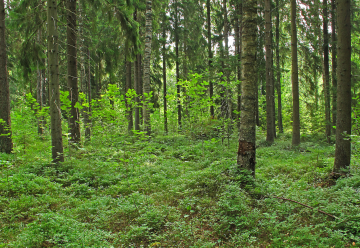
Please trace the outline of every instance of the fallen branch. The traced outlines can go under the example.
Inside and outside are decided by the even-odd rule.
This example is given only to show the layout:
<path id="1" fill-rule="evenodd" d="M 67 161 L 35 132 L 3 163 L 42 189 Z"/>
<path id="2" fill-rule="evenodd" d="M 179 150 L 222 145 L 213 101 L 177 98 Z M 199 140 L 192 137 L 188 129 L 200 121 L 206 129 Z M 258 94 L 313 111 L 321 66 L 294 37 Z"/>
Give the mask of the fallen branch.
<path id="1" fill-rule="evenodd" d="M 315 210 L 315 208 L 302 203 L 298 202 L 294 200 L 289 199 L 281 197 L 274 196 L 272 197 L 276 198 L 289 201 L 296 203 L 308 208 Z M 335 219 L 337 219 L 339 218 L 335 216 L 325 212 L 321 210 L 317 209 L 317 211 L 321 213 L 326 215 Z"/>

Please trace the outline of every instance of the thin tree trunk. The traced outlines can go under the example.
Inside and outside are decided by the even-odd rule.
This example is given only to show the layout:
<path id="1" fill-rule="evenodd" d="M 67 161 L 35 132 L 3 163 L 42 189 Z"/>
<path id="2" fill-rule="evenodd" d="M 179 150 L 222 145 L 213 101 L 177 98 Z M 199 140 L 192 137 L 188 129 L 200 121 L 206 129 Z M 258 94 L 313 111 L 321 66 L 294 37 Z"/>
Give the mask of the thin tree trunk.
<path id="1" fill-rule="evenodd" d="M 167 85 L 166 58 L 166 38 L 167 40 L 166 31 L 166 14 L 164 11 L 163 18 L 163 28 L 162 32 L 163 44 L 162 50 L 163 64 L 163 91 L 164 111 L 164 130 L 166 134 L 168 133 L 168 129 L 167 110 Z"/>
<path id="2" fill-rule="evenodd" d="M 140 54 L 138 54 L 135 56 L 134 67 L 134 89 L 136 93 L 137 96 L 135 97 L 134 120 L 134 128 L 136 131 L 140 131 L 140 105 L 139 107 L 140 102 L 139 97 L 140 93 L 140 90 L 139 85 L 140 87 L 141 73 L 140 63 L 141 57 L 140 59 Z M 135 10 L 134 15 L 134 20 L 137 21 L 138 21 L 138 12 L 139 11 Z"/>
<path id="3" fill-rule="evenodd" d="M 84 117 L 85 135 L 85 141 L 90 141 L 91 137 L 91 102 L 92 98 L 91 83 L 91 76 L 90 51 L 91 50 L 87 49 L 87 61 L 88 63 L 86 68 L 88 73 L 86 82 L 87 88 L 86 86 L 88 101 L 89 106 L 87 109 L 87 113 L 85 119 Z"/>
<path id="4" fill-rule="evenodd" d="M 209 83 L 209 91 L 210 99 L 212 102 L 213 96 L 213 91 L 212 72 L 212 60 L 213 56 L 212 49 L 211 30 L 211 9 L 210 0 L 207 0 L 206 4 L 207 10 L 207 26 L 208 46 L 208 66 L 210 78 Z M 214 118 L 214 107 L 212 104 L 210 107 L 210 114 L 211 118 Z"/>
<path id="5" fill-rule="evenodd" d="M 292 65 L 292 74 L 291 78 L 292 82 L 293 106 L 293 122 L 292 141 L 292 145 L 296 146 L 300 144 L 300 122 L 299 99 L 299 92 L 298 71 L 298 67 L 297 44 L 297 38 L 296 15 L 296 0 L 291 0 L 291 43 Z"/>
<path id="6" fill-rule="evenodd" d="M 240 120 L 241 100 L 241 57 L 242 37 L 242 14 L 243 16 L 242 9 L 242 2 L 240 3 L 236 3 L 235 8 L 236 17 L 235 20 L 235 52 L 238 60 L 237 61 L 237 67 L 236 76 L 238 81 L 237 86 L 237 122 L 238 130 L 240 127 Z"/>
<path id="7" fill-rule="evenodd" d="M 338 34 L 337 53 L 338 57 L 337 66 L 337 112 L 336 135 L 336 146 L 335 153 L 334 172 L 341 172 L 342 169 L 346 169 L 350 166 L 351 150 L 350 138 L 351 132 L 351 43 L 350 0 L 336 0 Z"/>
<path id="8" fill-rule="evenodd" d="M 337 67 L 337 55 L 336 34 L 336 7 L 335 0 L 331 0 L 332 10 L 332 14 L 331 12 L 332 17 L 332 21 L 331 25 L 332 29 L 332 118 L 332 126 L 336 126 L 336 122 L 337 98 L 336 90 L 337 86 L 337 77 L 336 73 Z M 332 133 L 335 134 L 336 130 L 335 128 L 332 128 Z"/>
<path id="9" fill-rule="evenodd" d="M 144 69 L 144 98 L 149 97 L 150 93 L 150 68 L 151 52 L 152 30 L 152 2 L 151 0 L 147 0 L 146 5 L 146 23 L 145 44 L 145 48 Z M 146 101 L 150 99 L 145 99 L 144 104 L 144 124 L 146 133 L 150 136 L 151 134 L 150 111 L 150 109 L 148 101 Z"/>
<path id="10" fill-rule="evenodd" d="M 250 170 L 255 177 L 255 157 L 256 153 L 255 138 L 255 114 L 256 94 L 257 88 L 256 83 L 256 52 L 257 46 L 256 42 L 257 28 L 256 18 L 257 18 L 257 0 L 245 0 L 243 3 L 243 12 L 244 16 L 242 57 L 243 64 L 242 69 L 242 97 L 241 122 L 239 140 L 239 146 L 237 160 L 238 167 L 245 169 Z"/>
<path id="11" fill-rule="evenodd" d="M 128 99 L 126 95 L 131 88 L 131 74 L 132 68 L 131 63 L 126 57 L 126 81 L 125 94 L 126 112 L 126 117 L 128 121 L 128 133 L 131 133 L 133 127 L 133 123 L 132 108 L 129 102 L 132 99 Z"/>
<path id="12" fill-rule="evenodd" d="M 177 0 L 175 2 L 175 42 L 176 62 L 176 80 L 177 90 L 177 94 L 178 122 L 178 127 L 180 131 L 182 128 L 182 113 L 181 108 L 182 110 L 181 103 L 181 87 L 179 84 L 180 75 L 179 68 L 179 46 L 178 27 L 178 4 Z"/>
<path id="13" fill-rule="evenodd" d="M 62 135 L 61 116 L 60 100 L 59 77 L 58 50 L 58 42 L 57 19 L 57 1 L 47 1 L 47 7 L 48 39 L 49 80 L 49 100 L 50 106 L 51 128 L 52 150 L 52 158 L 54 163 L 63 162 L 64 160 Z"/>
<path id="14" fill-rule="evenodd" d="M 5 22 L 5 14 L 4 1 L 2 0 L 0 2 L 0 120 L 2 120 L 0 123 L 0 152 L 4 152 L 9 154 L 12 152 L 13 146 L 11 134 L 10 104 L 10 94 L 8 78 L 7 65 L 6 43 L 5 36 L 5 29 L 6 31 Z"/>
<path id="15" fill-rule="evenodd" d="M 44 78 L 42 73 L 42 69 L 40 67 L 40 61 L 37 61 L 37 102 L 39 107 L 39 111 L 41 111 L 43 107 L 44 103 L 43 97 L 44 93 L 43 94 L 44 84 Z M 42 116 L 38 116 L 38 133 L 39 135 L 43 135 L 44 131 L 44 117 Z M 38 44 L 41 45 L 42 37 L 42 32 L 41 27 L 38 31 L 37 40 Z"/>
<path id="16" fill-rule="evenodd" d="M 328 17 L 327 0 L 323 0 L 323 36 L 324 41 L 323 46 L 324 59 L 323 63 L 323 84 L 324 88 L 325 110 L 325 115 L 326 131 L 325 135 L 328 143 L 330 143 L 331 127 L 330 105 L 330 95 L 329 74 L 329 56 L 328 35 Z"/>
<path id="17" fill-rule="evenodd" d="M 68 0 L 67 3 L 67 62 L 68 60 L 67 66 L 68 78 L 67 80 L 69 92 L 69 96 L 71 103 L 69 122 L 70 141 L 73 145 L 74 143 L 79 144 L 80 142 L 80 126 L 79 109 L 74 106 L 78 103 L 79 94 L 78 90 L 77 73 L 77 45 L 76 38 L 77 40 L 76 14 L 77 16 L 76 6 L 77 0 Z"/>
<path id="18" fill-rule="evenodd" d="M 226 108 L 227 113 L 226 114 L 226 118 L 230 119 L 231 121 L 232 117 L 232 105 L 230 89 L 229 87 L 230 83 L 230 74 L 229 53 L 229 47 L 228 43 L 229 29 L 227 5 L 227 0 L 223 0 L 224 21 L 224 32 L 225 52 L 225 68 L 224 66 L 226 81 L 228 86 L 225 87 Z"/>
<path id="19" fill-rule="evenodd" d="M 272 60 L 272 45 L 271 34 L 272 30 L 271 15 L 271 0 L 265 0 L 265 37 L 266 59 L 266 102 L 267 124 L 267 132 L 266 141 L 271 144 L 274 142 L 274 121 L 273 116 L 274 118 L 273 107 L 274 109 L 273 102 L 273 83 Z"/>
<path id="20" fill-rule="evenodd" d="M 279 25 L 280 27 L 279 10 L 280 6 L 279 4 L 279 0 L 276 0 L 276 57 L 277 77 L 277 83 L 278 103 L 278 123 L 279 133 L 283 133 L 282 113 L 282 102 L 281 83 L 281 77 L 280 58 L 280 52 L 279 54 L 280 48 L 279 50 L 280 42 L 280 32 Z"/>

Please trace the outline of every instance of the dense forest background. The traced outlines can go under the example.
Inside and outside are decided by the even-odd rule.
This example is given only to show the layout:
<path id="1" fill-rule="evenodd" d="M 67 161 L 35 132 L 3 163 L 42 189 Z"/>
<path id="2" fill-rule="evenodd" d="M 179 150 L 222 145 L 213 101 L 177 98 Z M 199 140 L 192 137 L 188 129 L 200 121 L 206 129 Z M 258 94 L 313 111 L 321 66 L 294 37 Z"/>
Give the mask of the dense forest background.
<path id="1" fill-rule="evenodd" d="M 360 2 L 356 0 L 272 0 L 259 1 L 253 0 L 103 0 L 48 0 L 0 0 L 0 167 L 1 171 L 0 188 L 0 247 L 329 247 L 360 246 L 360 216 L 359 201 L 360 171 L 359 163 L 360 119 Z"/>

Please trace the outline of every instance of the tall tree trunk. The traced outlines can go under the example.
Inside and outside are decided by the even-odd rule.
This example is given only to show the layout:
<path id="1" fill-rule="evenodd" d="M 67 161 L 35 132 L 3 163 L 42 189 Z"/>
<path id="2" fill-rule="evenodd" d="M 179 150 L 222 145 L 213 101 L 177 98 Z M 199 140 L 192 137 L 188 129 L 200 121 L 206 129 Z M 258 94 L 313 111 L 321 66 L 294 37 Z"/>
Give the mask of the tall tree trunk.
<path id="1" fill-rule="evenodd" d="M 149 96 L 150 94 L 150 68 L 151 52 L 152 30 L 152 2 L 151 0 L 147 0 L 146 5 L 146 24 L 145 45 L 144 70 L 144 96 L 145 98 Z M 145 99 L 144 104 L 144 124 L 147 135 L 151 135 L 150 111 L 150 109 L 149 104 L 147 100 L 148 99 Z"/>
<path id="2" fill-rule="evenodd" d="M 323 85 L 324 89 L 325 109 L 325 115 L 326 131 L 325 135 L 328 143 L 330 143 L 331 127 L 330 105 L 330 96 L 329 75 L 329 56 L 328 35 L 328 17 L 327 0 L 323 0 L 323 36 L 324 41 L 323 46 L 324 59 L 323 64 Z"/>
<path id="3" fill-rule="evenodd" d="M 273 94 L 274 90 L 273 83 L 272 60 L 272 41 L 271 34 L 272 30 L 271 15 L 271 0 L 265 0 L 265 37 L 266 59 L 266 102 L 267 124 L 267 132 L 266 141 L 270 144 L 274 142 L 274 118 L 273 107 L 274 109 L 273 102 L 274 96 Z"/>
<path id="4" fill-rule="evenodd" d="M 40 64 L 40 61 L 37 61 L 37 102 L 39 107 L 39 111 L 41 111 L 44 105 L 44 100 L 43 98 L 44 94 L 43 89 L 44 91 L 44 82 L 43 71 Z M 42 116 L 38 116 L 38 133 L 39 135 L 43 135 L 44 129 L 44 117 Z M 42 32 L 41 27 L 38 31 L 37 36 L 37 41 L 39 45 L 41 45 L 42 39 Z"/>
<path id="5" fill-rule="evenodd" d="M 182 127 L 182 113 L 181 108 L 182 110 L 181 103 L 181 87 L 179 84 L 180 75 L 179 68 L 179 46 L 178 27 L 178 4 L 177 0 L 175 2 L 175 42 L 176 62 L 176 76 L 177 94 L 178 122 L 178 127 L 180 131 Z"/>
<path id="6" fill-rule="evenodd" d="M 67 67 L 68 76 L 67 83 L 68 83 L 69 95 L 71 103 L 69 122 L 70 141 L 73 145 L 75 143 L 80 144 L 80 126 L 79 109 L 74 106 L 78 103 L 79 94 L 78 90 L 77 73 L 77 45 L 76 38 L 77 40 L 76 14 L 77 16 L 76 6 L 77 0 L 67 0 L 67 62 L 68 60 Z"/>
<path id="7" fill-rule="evenodd" d="M 87 111 L 86 116 L 84 119 L 85 133 L 85 141 L 90 141 L 91 137 L 91 102 L 92 98 L 91 83 L 91 67 L 90 52 L 89 48 L 86 49 L 87 53 L 87 67 L 85 67 L 87 72 L 86 83 L 86 89 L 89 107 L 84 111 Z"/>
<path id="8" fill-rule="evenodd" d="M 242 38 L 241 40 L 242 34 L 242 1 L 241 3 L 237 2 L 235 5 L 235 11 L 236 15 L 235 20 L 235 53 L 237 57 L 236 76 L 236 77 L 238 81 L 237 86 L 237 115 L 237 122 L 238 130 L 240 127 L 240 120 L 241 100 L 241 56 Z"/>
<path id="9" fill-rule="evenodd" d="M 223 0 L 224 21 L 224 32 L 225 52 L 225 64 L 226 66 L 224 68 L 227 85 L 225 88 L 226 108 L 227 113 L 226 114 L 226 118 L 230 119 L 231 121 L 232 117 L 232 105 L 230 89 L 229 84 L 230 86 L 230 78 L 229 49 L 228 39 L 229 33 L 228 10 L 227 12 L 227 0 Z"/>
<path id="10" fill-rule="evenodd" d="M 130 103 L 128 102 L 132 100 L 133 99 L 128 99 L 126 95 L 131 88 L 131 73 L 132 69 L 131 62 L 126 57 L 126 78 L 125 97 L 126 113 L 126 117 L 128 121 L 128 132 L 131 133 L 133 126 L 133 117 L 132 112 L 133 114 L 132 108 Z"/>
<path id="11" fill-rule="evenodd" d="M 64 160 L 62 135 L 61 116 L 60 100 L 59 77 L 58 50 L 57 12 L 57 1 L 53 0 L 49 0 L 47 3 L 47 8 L 48 40 L 49 79 L 49 100 L 50 106 L 51 128 L 52 150 L 52 158 L 54 163 L 63 162 Z"/>
<path id="12" fill-rule="evenodd" d="M 4 1 L 2 0 L 0 2 L 0 121 L 0 152 L 11 153 L 13 148 L 11 133 L 10 105 L 10 94 L 8 78 L 7 65 L 6 43 L 5 38 L 5 14 Z"/>
<path id="13" fill-rule="evenodd" d="M 336 114 L 337 96 L 336 92 L 337 84 L 337 77 L 336 73 L 337 67 L 337 55 L 336 34 L 336 7 L 335 0 L 331 0 L 332 10 L 332 14 L 331 12 L 332 17 L 332 21 L 331 25 L 332 29 L 332 118 L 332 126 L 336 126 Z M 333 134 L 335 134 L 336 130 L 337 129 L 333 128 L 332 129 Z"/>
<path id="14" fill-rule="evenodd" d="M 250 170 L 255 177 L 255 157 L 256 153 L 255 138 L 256 131 L 255 130 L 255 116 L 256 92 L 257 88 L 256 83 L 256 52 L 257 46 L 256 42 L 257 28 L 257 24 L 256 20 L 257 16 L 257 0 L 245 0 L 243 3 L 243 12 L 244 16 L 243 35 L 242 59 L 243 63 L 242 70 L 242 88 L 241 86 L 242 93 L 241 122 L 239 140 L 239 146 L 237 160 L 238 167 L 245 169 Z"/>
<path id="15" fill-rule="evenodd" d="M 164 11 L 163 16 L 163 24 L 162 22 L 163 28 L 162 32 L 163 44 L 162 50 L 163 64 L 163 91 L 164 111 L 164 130 L 166 134 L 168 133 L 168 129 L 167 110 L 167 83 L 166 64 L 166 38 L 167 40 L 166 31 L 166 14 Z"/>
<path id="16" fill-rule="evenodd" d="M 350 164 L 351 152 L 350 136 L 351 134 L 351 28 L 350 15 L 351 17 L 350 8 L 350 0 L 336 0 L 338 36 L 337 50 L 337 66 L 338 64 L 337 71 L 337 112 L 336 135 L 336 145 L 335 154 L 334 171 L 339 173 L 343 169 L 348 168 Z"/>
<path id="17" fill-rule="evenodd" d="M 293 122 L 292 141 L 292 145 L 296 146 L 300 144 L 300 120 L 299 97 L 299 92 L 298 71 L 298 67 L 297 44 L 297 37 L 296 14 L 296 0 L 291 0 L 291 44 L 292 66 L 292 74 L 291 78 L 292 82 L 293 106 Z"/>
<path id="18" fill-rule="evenodd" d="M 135 56 L 134 67 L 134 89 L 136 93 L 137 96 L 135 98 L 135 108 L 134 115 L 135 113 L 134 120 L 134 127 L 136 131 L 140 131 L 140 109 L 141 109 L 139 105 L 140 103 L 139 97 L 140 93 L 140 89 L 141 71 L 140 63 L 141 57 L 140 59 L 140 54 L 138 54 Z M 139 11 L 135 10 L 134 15 L 134 20 L 137 21 L 138 19 L 138 12 Z"/>
<path id="19" fill-rule="evenodd" d="M 213 86 L 212 77 L 212 62 L 213 56 L 212 49 L 211 30 L 211 9 L 210 0 L 207 0 L 206 4 L 207 12 L 207 24 L 208 52 L 208 67 L 210 77 L 209 82 L 209 94 L 211 101 L 213 98 Z M 214 118 L 214 107 L 212 104 L 210 107 L 210 114 L 211 118 Z"/>
<path id="20" fill-rule="evenodd" d="M 280 44 L 280 30 L 279 25 L 280 27 L 279 10 L 280 6 L 279 4 L 279 0 L 276 0 L 276 54 L 277 82 L 278 103 L 278 123 L 279 133 L 283 133 L 282 113 L 282 102 L 281 83 L 281 77 L 280 58 L 279 48 Z"/>

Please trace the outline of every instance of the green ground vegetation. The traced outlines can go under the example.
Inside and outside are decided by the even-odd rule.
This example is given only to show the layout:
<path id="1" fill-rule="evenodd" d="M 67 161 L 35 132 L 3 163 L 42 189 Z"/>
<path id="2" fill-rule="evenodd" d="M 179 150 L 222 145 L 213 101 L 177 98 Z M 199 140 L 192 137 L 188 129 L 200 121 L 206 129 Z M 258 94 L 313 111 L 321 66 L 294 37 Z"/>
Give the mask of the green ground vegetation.
<path id="1" fill-rule="evenodd" d="M 360 167 L 358 138 L 354 135 L 352 164 L 350 176 L 339 179 L 335 182 L 328 178 L 332 168 L 335 148 L 315 135 L 303 136 L 300 147 L 291 147 L 291 133 L 280 134 L 273 145 L 267 146 L 264 131 L 258 130 L 256 179 L 237 169 L 236 163 L 237 139 L 235 132 L 228 141 L 216 136 L 201 136 L 182 134 L 157 135 L 149 140 L 138 135 L 128 136 L 112 132 L 97 132 L 85 147 L 74 148 L 65 142 L 66 162 L 59 165 L 50 165 L 49 136 L 37 137 L 35 123 L 27 124 L 21 118 L 30 118 L 31 111 L 13 114 L 13 124 L 15 149 L 12 155 L 0 154 L 0 247 L 345 247 L 360 246 Z M 296 202 L 280 199 L 275 197 L 287 198 Z"/>

